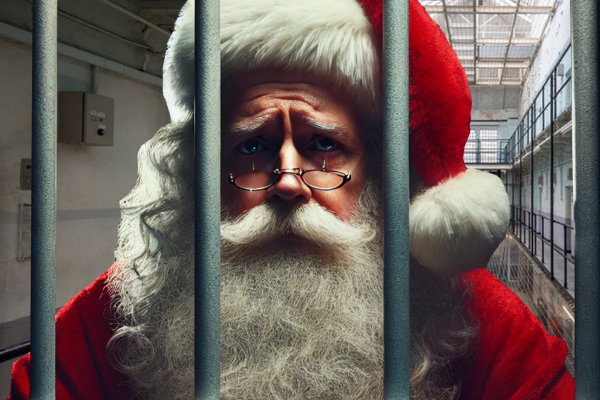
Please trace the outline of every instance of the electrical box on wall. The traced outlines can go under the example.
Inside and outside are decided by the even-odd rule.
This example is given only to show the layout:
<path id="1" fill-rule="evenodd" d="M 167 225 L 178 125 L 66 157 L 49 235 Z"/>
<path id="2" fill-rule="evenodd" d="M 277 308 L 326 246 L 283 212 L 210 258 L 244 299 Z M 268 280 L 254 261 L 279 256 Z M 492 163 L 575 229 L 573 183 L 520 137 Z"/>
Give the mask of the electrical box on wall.
<path id="1" fill-rule="evenodd" d="M 73 143 L 100 146 L 112 146 L 114 135 L 114 99 L 85 92 L 59 92 L 58 97 L 58 142 L 63 143 Z"/>

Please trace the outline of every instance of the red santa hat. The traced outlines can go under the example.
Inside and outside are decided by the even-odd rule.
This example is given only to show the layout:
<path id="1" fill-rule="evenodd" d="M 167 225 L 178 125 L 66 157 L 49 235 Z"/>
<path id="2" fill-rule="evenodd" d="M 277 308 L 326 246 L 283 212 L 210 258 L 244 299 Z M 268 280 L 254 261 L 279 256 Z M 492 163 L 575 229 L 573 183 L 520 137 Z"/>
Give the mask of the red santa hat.
<path id="1" fill-rule="evenodd" d="M 409 10 L 410 118 L 410 161 L 426 189 L 413 196 L 410 206 L 410 253 L 419 263 L 435 271 L 457 272 L 485 266 L 497 247 L 505 237 L 509 221 L 509 206 L 507 194 L 499 178 L 486 172 L 465 168 L 463 160 L 464 147 L 470 132 L 471 97 L 464 69 L 439 27 L 416 0 L 410 0 Z M 376 110 L 380 108 L 382 21 L 382 0 L 221 0 L 220 17 L 222 82 L 237 72 L 273 68 L 306 73 L 319 77 L 336 86 L 342 85 L 353 94 L 363 110 Z M 164 67 L 164 95 L 173 121 L 190 118 L 193 112 L 194 96 L 194 0 L 188 0 L 183 8 L 168 46 Z"/>

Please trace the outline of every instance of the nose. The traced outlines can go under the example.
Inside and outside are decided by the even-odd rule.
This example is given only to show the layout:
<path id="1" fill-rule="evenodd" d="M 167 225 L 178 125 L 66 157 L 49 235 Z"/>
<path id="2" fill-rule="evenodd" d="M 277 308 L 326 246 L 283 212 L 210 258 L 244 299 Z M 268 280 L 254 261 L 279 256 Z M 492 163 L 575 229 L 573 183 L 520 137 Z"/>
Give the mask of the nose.
<path id="1" fill-rule="evenodd" d="M 267 190 L 267 201 L 272 201 L 281 200 L 287 202 L 296 202 L 300 204 L 304 204 L 308 203 L 312 196 L 311 189 L 305 185 L 299 175 L 289 174 L 282 174 L 274 185 Z M 301 168 L 302 158 L 291 140 L 283 143 L 279 153 L 280 161 L 280 169 L 284 169 Z"/>

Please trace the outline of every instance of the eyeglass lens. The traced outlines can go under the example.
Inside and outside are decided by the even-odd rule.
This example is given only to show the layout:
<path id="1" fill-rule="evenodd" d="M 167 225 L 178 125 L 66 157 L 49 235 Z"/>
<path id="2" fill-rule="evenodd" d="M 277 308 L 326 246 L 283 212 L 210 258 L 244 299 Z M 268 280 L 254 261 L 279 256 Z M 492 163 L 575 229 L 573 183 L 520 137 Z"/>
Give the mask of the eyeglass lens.
<path id="1" fill-rule="evenodd" d="M 316 171 L 309 171 L 303 174 L 302 178 L 303 178 L 306 184 L 313 187 L 327 189 L 336 187 L 342 184 L 344 180 L 344 177 L 336 174 L 324 171 L 314 170 Z"/>

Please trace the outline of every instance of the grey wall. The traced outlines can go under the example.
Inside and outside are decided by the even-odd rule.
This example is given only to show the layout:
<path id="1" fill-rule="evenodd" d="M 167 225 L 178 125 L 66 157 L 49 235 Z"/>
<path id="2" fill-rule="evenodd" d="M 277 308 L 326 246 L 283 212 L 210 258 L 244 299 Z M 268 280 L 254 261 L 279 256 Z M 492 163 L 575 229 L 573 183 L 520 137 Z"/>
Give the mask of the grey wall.
<path id="1" fill-rule="evenodd" d="M 114 145 L 110 147 L 92 147 L 59 143 L 57 150 L 57 236 L 56 263 L 57 271 L 56 306 L 60 307 L 110 267 L 114 260 L 114 249 L 117 242 L 117 226 L 120 219 L 119 202 L 134 186 L 137 174 L 137 153 L 141 145 L 152 137 L 159 128 L 169 122 L 168 112 L 162 94 L 162 88 L 138 81 L 100 68 L 96 76 L 97 93 L 114 99 L 115 122 Z M 28 340 L 28 316 L 30 312 L 30 260 L 17 261 L 19 203 L 31 203 L 31 192 L 19 190 L 20 159 L 31 157 L 31 64 L 32 54 L 30 46 L 0 37 L 0 127 L 0 264 L 0 348 Z M 91 65 L 64 57 L 59 57 L 59 90 L 91 91 Z M 0 364 L 0 398 L 6 397 L 9 389 L 11 362 Z"/>

